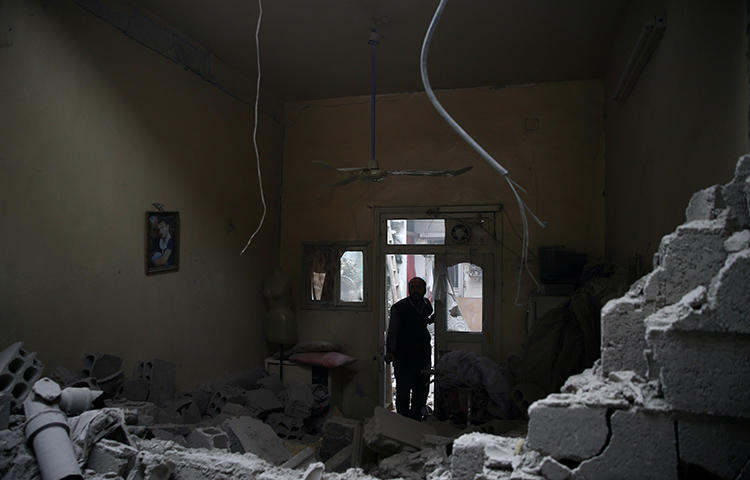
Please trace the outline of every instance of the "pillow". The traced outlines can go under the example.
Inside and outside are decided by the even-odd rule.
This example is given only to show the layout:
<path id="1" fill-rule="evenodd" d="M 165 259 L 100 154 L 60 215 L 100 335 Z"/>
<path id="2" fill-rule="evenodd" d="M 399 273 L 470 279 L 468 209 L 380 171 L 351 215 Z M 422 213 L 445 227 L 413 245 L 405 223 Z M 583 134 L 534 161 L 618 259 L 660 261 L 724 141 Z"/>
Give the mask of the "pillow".
<path id="1" fill-rule="evenodd" d="M 336 344 L 331 342 L 319 340 L 320 341 L 314 341 L 302 342 L 298 343 L 290 350 L 290 354 L 302 353 L 311 352 L 336 352 L 340 351 L 340 347 Z"/>
<path id="2" fill-rule="evenodd" d="M 347 355 L 337 352 L 307 352 L 303 353 L 297 353 L 290 356 L 289 360 L 300 363 L 311 365 L 320 366 L 328 368 L 334 368 L 343 366 L 355 362 L 356 359 Z"/>

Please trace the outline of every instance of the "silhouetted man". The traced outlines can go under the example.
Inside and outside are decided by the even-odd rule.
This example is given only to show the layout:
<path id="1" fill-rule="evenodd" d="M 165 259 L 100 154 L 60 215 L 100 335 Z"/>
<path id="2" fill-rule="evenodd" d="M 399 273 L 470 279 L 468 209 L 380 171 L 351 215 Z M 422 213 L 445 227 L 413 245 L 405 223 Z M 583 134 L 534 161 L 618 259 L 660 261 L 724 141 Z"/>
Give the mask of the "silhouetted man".
<path id="1" fill-rule="evenodd" d="M 418 420 L 422 420 L 422 411 L 425 406 L 429 390 L 429 375 L 423 372 L 431 367 L 430 335 L 426 326 L 434 321 L 432 304 L 424 297 L 426 293 L 426 281 L 419 277 L 413 277 L 408 284 L 408 296 L 394 304 L 390 310 L 390 317 L 386 340 L 386 362 L 393 362 L 396 382 L 396 409 L 399 414 Z"/>

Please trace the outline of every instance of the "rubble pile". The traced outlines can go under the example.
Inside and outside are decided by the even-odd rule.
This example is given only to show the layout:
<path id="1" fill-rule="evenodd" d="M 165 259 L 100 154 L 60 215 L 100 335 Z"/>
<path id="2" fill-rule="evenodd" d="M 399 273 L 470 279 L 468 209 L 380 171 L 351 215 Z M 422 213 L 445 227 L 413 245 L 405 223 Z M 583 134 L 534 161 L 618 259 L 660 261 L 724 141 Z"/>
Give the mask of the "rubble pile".
<path id="1" fill-rule="evenodd" d="M 750 155 L 739 158 L 733 180 L 695 193 L 686 210 L 686 222 L 663 239 L 654 260 L 654 270 L 634 284 L 624 297 L 607 302 L 601 313 L 601 363 L 568 379 L 558 394 L 552 394 L 530 406 L 527 446 L 545 457 L 529 472 L 544 478 L 606 479 L 611 478 L 747 478 L 750 474 L 750 296 Z"/>

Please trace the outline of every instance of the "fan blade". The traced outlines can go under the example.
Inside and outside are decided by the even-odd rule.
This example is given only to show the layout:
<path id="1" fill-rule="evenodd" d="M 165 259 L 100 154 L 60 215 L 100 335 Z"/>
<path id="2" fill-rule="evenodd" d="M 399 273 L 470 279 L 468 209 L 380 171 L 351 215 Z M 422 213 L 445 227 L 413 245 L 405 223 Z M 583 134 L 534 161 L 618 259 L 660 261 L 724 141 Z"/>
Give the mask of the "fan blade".
<path id="1" fill-rule="evenodd" d="M 323 162 L 317 161 L 312 161 L 311 163 L 322 166 L 326 168 L 342 172 L 358 171 L 367 170 L 367 168 L 359 167 L 336 167 Z"/>
<path id="2" fill-rule="evenodd" d="M 468 166 L 457 170 L 428 171 L 410 170 L 392 170 L 388 171 L 389 174 L 396 175 L 428 176 L 441 176 L 452 177 L 460 175 L 472 169 L 472 166 Z"/>
<path id="3" fill-rule="evenodd" d="M 330 184 L 326 184 L 326 186 L 332 187 L 336 187 L 345 185 L 353 182 L 360 179 L 362 177 L 358 175 L 352 175 L 346 179 L 336 183 Z"/>

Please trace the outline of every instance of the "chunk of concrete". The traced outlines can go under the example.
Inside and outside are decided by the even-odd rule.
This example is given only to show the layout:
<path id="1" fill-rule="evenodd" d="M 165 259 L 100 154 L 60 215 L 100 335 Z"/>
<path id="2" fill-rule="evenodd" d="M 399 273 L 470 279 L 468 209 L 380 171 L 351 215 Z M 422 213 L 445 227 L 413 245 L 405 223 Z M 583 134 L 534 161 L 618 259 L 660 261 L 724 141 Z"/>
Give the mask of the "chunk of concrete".
<path id="1" fill-rule="evenodd" d="M 679 301 L 685 293 L 701 285 L 707 285 L 722 266 L 726 257 L 724 242 L 728 234 L 725 221 L 719 219 L 707 221 L 699 220 L 678 226 L 675 232 L 663 237 L 659 249 L 659 254 L 661 258 L 661 267 L 666 272 L 664 291 L 666 303 L 670 304 Z"/>
<path id="2" fill-rule="evenodd" d="M 352 445 L 359 436 L 361 442 L 362 426 L 360 422 L 356 420 L 333 416 L 327 419 L 323 427 L 323 436 L 318 453 L 321 460 L 326 461 L 347 445 Z"/>
<path id="3" fill-rule="evenodd" d="M 717 184 L 694 193 L 689 202 L 685 212 L 686 222 L 690 222 L 696 220 L 711 220 L 716 219 L 721 210 L 725 207 L 721 193 L 721 187 Z"/>
<path id="4" fill-rule="evenodd" d="M 566 466 L 557 461 L 551 457 L 545 457 L 542 461 L 540 468 L 540 472 L 546 480 L 567 480 L 571 475 L 572 471 Z"/>
<path id="5" fill-rule="evenodd" d="M 124 381 L 120 386 L 117 396 L 132 401 L 147 401 L 149 393 L 149 382 L 144 378 L 138 378 L 134 379 L 129 379 Z"/>
<path id="6" fill-rule="evenodd" d="M 575 405 L 568 407 L 551 406 L 544 400 L 540 400 L 531 405 L 529 412 L 529 420 L 527 442 L 528 447 L 559 460 L 564 459 L 578 461 L 590 458 L 601 452 L 605 445 L 609 434 L 605 408 L 593 408 Z"/>
<path id="7" fill-rule="evenodd" d="M 750 288 L 750 248 L 729 255 L 726 261 L 716 276 L 711 282 L 708 291 L 708 298 L 709 306 L 714 312 L 715 322 L 723 332 L 750 334 Z"/>
<path id="8" fill-rule="evenodd" d="M 644 321 L 647 316 L 655 311 L 655 303 L 646 301 L 644 297 L 632 297 L 626 296 L 618 299 L 610 300 L 601 310 L 601 357 L 602 367 L 605 373 L 622 370 L 632 370 L 644 375 L 647 367 L 642 351 L 647 348 L 645 340 L 645 326 Z"/>
<path id="9" fill-rule="evenodd" d="M 222 413 L 230 417 L 247 416 L 252 416 L 252 412 L 242 405 L 236 403 L 228 402 L 223 406 Z"/>
<path id="10" fill-rule="evenodd" d="M 603 480 L 628 478 L 651 479 L 677 479 L 677 454 L 675 440 L 674 424 L 667 415 L 651 414 L 638 411 L 615 411 L 611 418 L 612 436 L 607 446 L 601 454 L 583 461 L 574 471 L 574 478 Z"/>
<path id="11" fill-rule="evenodd" d="M 137 450 L 131 446 L 107 439 L 100 439 L 94 446 L 89 454 L 85 467 L 101 474 L 110 472 L 125 477 L 134 463 Z"/>
<path id="12" fill-rule="evenodd" d="M 254 417 L 261 417 L 265 418 L 269 413 L 283 410 L 284 406 L 270 389 L 260 388 L 255 390 L 249 391 L 246 395 L 246 407 Z"/>
<path id="13" fill-rule="evenodd" d="M 374 412 L 374 416 L 365 424 L 363 436 L 365 443 L 371 448 L 378 451 L 397 449 L 401 446 L 406 445 L 416 448 L 420 448 L 422 435 L 427 434 L 436 435 L 436 430 L 432 426 L 389 411 L 382 407 L 376 406 Z"/>
<path id="14" fill-rule="evenodd" d="M 750 422 L 718 417 L 704 416 L 692 416 L 677 419 L 679 452 L 680 461 L 686 463 L 699 466 L 721 478 L 738 478 L 743 468 L 750 460 Z"/>
<path id="15" fill-rule="evenodd" d="M 654 358 L 659 367 L 659 376 L 665 400 L 677 410 L 695 413 L 750 418 L 750 357 L 747 353 L 750 349 L 750 335 L 722 334 L 676 330 L 671 324 L 662 319 L 660 323 L 650 321 L 647 330 L 647 342 Z"/>
<path id="16" fill-rule="evenodd" d="M 290 454 L 274 431 L 267 425 L 262 422 L 251 417 L 237 417 L 226 420 L 223 425 L 225 431 L 235 437 L 236 440 L 240 447 L 242 452 L 250 452 L 272 463 L 277 465 L 282 463 L 290 458 Z"/>
<path id="17" fill-rule="evenodd" d="M 303 430 L 304 422 L 302 418 L 291 416 L 284 413 L 273 413 L 267 416 L 266 422 L 280 438 L 295 439 L 303 437 Z"/>
<path id="18" fill-rule="evenodd" d="M 284 404 L 285 412 L 287 415 L 303 419 L 309 417 L 314 403 L 313 393 L 309 385 L 303 384 L 296 382 L 289 382 L 284 390 L 279 394 L 279 398 Z"/>
<path id="19" fill-rule="evenodd" d="M 174 364 L 160 359 L 155 359 L 148 361 L 139 361 L 136 367 L 136 377 L 141 378 L 147 381 L 149 385 L 149 392 L 148 401 L 160 405 L 170 402 L 174 399 L 176 372 L 176 368 Z"/>
<path id="20" fill-rule="evenodd" d="M 750 230 L 742 230 L 734 233 L 724 242 L 724 246 L 725 250 L 729 253 L 735 253 L 745 249 L 750 248 Z"/>
<path id="21" fill-rule="evenodd" d="M 227 433 L 217 428 L 209 427 L 199 428 L 192 431 L 186 438 L 188 446 L 195 448 L 216 449 L 229 450 L 229 440 Z"/>
<path id="22" fill-rule="evenodd" d="M 450 457 L 451 467 L 454 480 L 472 480 L 486 468 L 511 471 L 515 455 L 515 451 L 522 439 L 498 436 L 476 432 L 460 436 L 454 441 L 452 453 Z"/>
<path id="23" fill-rule="evenodd" d="M 296 468 L 303 467 L 307 465 L 309 460 L 314 458 L 315 451 L 311 447 L 306 447 L 281 465 L 282 467 L 289 468 Z"/>

